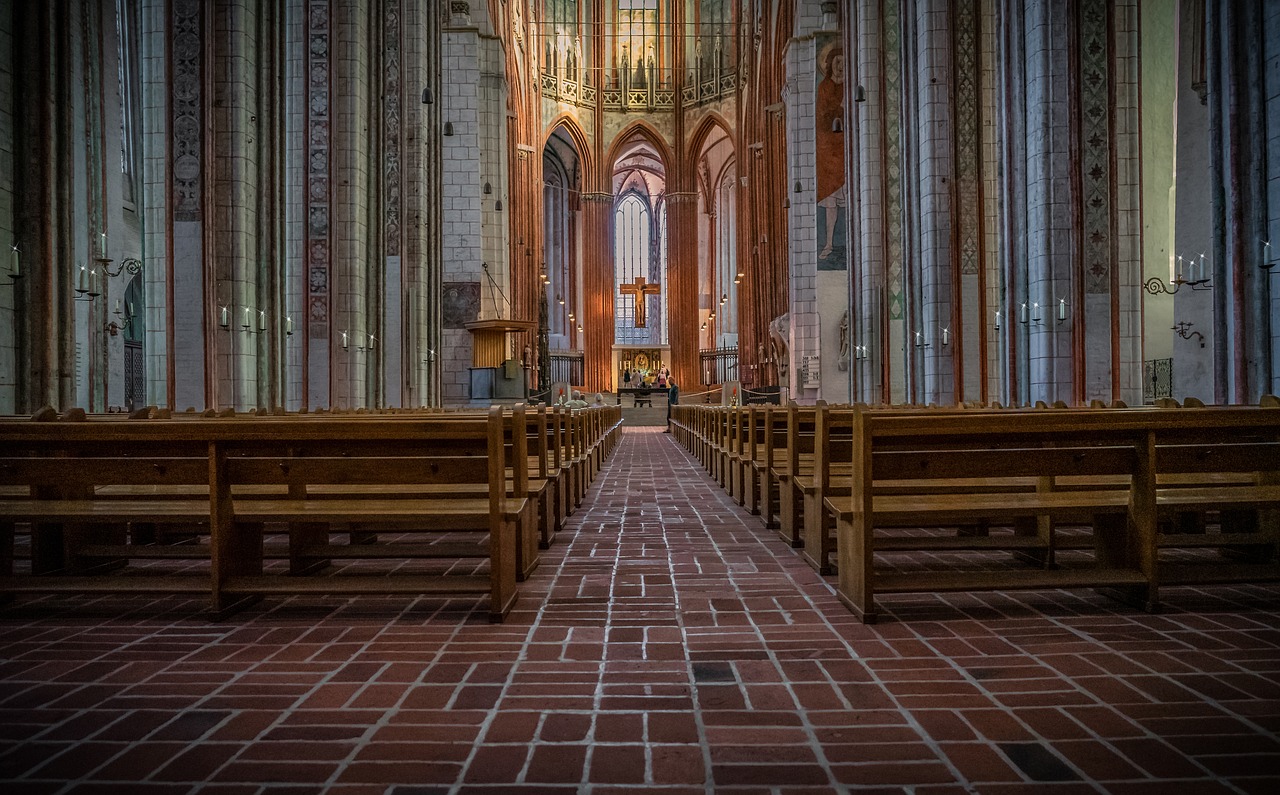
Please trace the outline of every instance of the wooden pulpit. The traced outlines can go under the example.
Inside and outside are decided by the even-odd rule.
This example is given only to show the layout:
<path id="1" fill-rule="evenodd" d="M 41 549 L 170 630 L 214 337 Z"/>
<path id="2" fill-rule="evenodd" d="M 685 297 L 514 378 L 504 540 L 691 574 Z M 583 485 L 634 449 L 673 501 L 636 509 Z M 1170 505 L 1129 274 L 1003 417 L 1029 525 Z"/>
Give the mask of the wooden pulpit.
<path id="1" fill-rule="evenodd" d="M 465 327 L 472 335 L 473 349 L 471 372 L 471 399 L 476 401 L 514 399 L 526 398 L 526 380 L 523 365 L 519 360 L 509 358 L 508 334 L 528 332 L 536 329 L 537 322 L 499 319 L 466 322 Z"/>

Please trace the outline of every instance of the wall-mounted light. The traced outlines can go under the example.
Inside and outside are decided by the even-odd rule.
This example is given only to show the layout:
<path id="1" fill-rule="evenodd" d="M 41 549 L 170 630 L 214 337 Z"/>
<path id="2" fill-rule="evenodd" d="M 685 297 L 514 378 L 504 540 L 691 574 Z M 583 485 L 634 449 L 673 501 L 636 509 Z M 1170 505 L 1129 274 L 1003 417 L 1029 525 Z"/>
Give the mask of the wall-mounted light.
<path id="1" fill-rule="evenodd" d="M 583 331 L 583 327 L 580 323 L 576 325 L 576 330 L 580 333 L 584 332 Z"/>
<path id="2" fill-rule="evenodd" d="M 837 115 L 833 118 L 832 125 L 832 132 L 839 133 L 843 133 L 844 129 L 842 116 Z"/>
<path id="3" fill-rule="evenodd" d="M 18 281 L 22 276 L 20 260 L 21 249 L 16 241 L 11 244 L 11 261 L 8 275 L 12 283 Z"/>
<path id="4" fill-rule="evenodd" d="M 503 211 L 503 202 L 499 199 L 494 202 L 494 211 Z"/>
<path id="5" fill-rule="evenodd" d="M 562 295 L 558 293 L 556 296 L 556 300 L 558 304 L 562 306 L 565 304 L 565 300 Z"/>
<path id="6" fill-rule="evenodd" d="M 294 329 L 294 324 L 292 319 L 290 316 L 286 316 L 286 322 L 285 326 L 286 330 L 286 336 L 292 336 Z"/>
<path id="7" fill-rule="evenodd" d="M 1057 321 L 1059 324 L 1065 321 L 1066 317 L 1066 305 L 1065 298 L 1059 300 L 1057 317 Z"/>
<path id="8" fill-rule="evenodd" d="M 349 347 L 348 332 L 344 330 L 341 333 L 341 346 L 344 350 L 348 350 Z"/>
<path id="9" fill-rule="evenodd" d="M 224 305 L 220 307 L 219 314 L 219 326 L 225 330 L 229 328 L 229 324 L 230 312 L 229 307 Z"/>
<path id="10" fill-rule="evenodd" d="M 722 305 L 726 303 L 727 303 L 727 293 L 722 293 L 722 296 L 720 300 L 720 304 Z"/>
<path id="11" fill-rule="evenodd" d="M 446 136 L 454 136 L 454 128 L 452 122 L 444 122 L 443 135 Z"/>
<path id="12" fill-rule="evenodd" d="M 426 87 L 422 89 L 421 100 L 422 104 L 434 104 L 434 95 L 430 87 Z"/>
<path id="13" fill-rule="evenodd" d="M 941 346 L 949 346 L 949 328 L 944 327 L 941 332 Z"/>
<path id="14" fill-rule="evenodd" d="M 866 102 L 866 92 L 864 86 L 860 84 L 857 84 L 854 89 L 854 102 Z"/>
<path id="15" fill-rule="evenodd" d="M 995 317 L 994 328 L 998 332 L 1001 328 L 1001 313 L 998 309 L 995 313 Z"/>
<path id="16" fill-rule="evenodd" d="M 783 209 L 790 209 L 790 202 L 788 197 L 784 197 L 782 205 Z"/>
<path id="17" fill-rule="evenodd" d="M 794 185 L 793 192 L 798 194 L 802 192 L 803 188 L 800 180 L 796 180 Z"/>
<path id="18" fill-rule="evenodd" d="M 483 186 L 483 193 L 486 195 L 490 195 L 492 192 L 491 184 L 487 181 Z"/>

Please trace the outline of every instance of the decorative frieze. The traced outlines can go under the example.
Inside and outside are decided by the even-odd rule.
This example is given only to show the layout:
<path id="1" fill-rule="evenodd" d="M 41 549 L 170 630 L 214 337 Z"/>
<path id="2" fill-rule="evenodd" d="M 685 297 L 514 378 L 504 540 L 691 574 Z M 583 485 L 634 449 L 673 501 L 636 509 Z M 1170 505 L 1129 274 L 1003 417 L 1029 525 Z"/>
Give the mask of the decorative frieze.
<path id="1" fill-rule="evenodd" d="M 383 67 L 384 71 L 383 104 L 385 148 L 384 170 L 385 204 L 385 245 L 387 256 L 401 255 L 402 229 L 402 177 L 401 144 L 402 133 L 401 36 L 402 15 L 399 3 L 394 0 L 387 4 L 384 25 Z"/>
<path id="2" fill-rule="evenodd" d="M 330 227 L 329 222 L 331 191 L 329 172 L 331 131 L 330 116 L 330 0 L 310 0 L 307 15 L 307 152 L 306 197 L 307 205 L 306 248 L 307 264 L 309 333 L 312 338 L 326 337 L 329 315 L 329 271 L 331 259 Z"/>
<path id="3" fill-rule="evenodd" d="M 202 93 L 201 43 L 203 35 L 200 0 L 173 0 L 171 21 L 172 25 L 170 103 L 172 114 L 171 172 L 173 217 L 175 221 L 199 221 L 201 216 L 203 128 L 201 109 Z"/>
<path id="4" fill-rule="evenodd" d="M 1081 244 L 1086 293 L 1111 293 L 1112 231 L 1111 182 L 1112 134 L 1111 130 L 1108 28 L 1108 2 L 1104 0 L 1081 0 L 1079 4 L 1078 30 L 1079 34 L 1080 170 L 1083 226 Z"/>
<path id="5" fill-rule="evenodd" d="M 953 55 L 955 67 L 955 164 L 957 201 L 955 207 L 958 234 L 960 273 L 977 275 L 981 258 L 979 229 L 981 224 L 979 183 L 981 168 L 981 148 L 979 103 L 978 0 L 954 0 Z"/>

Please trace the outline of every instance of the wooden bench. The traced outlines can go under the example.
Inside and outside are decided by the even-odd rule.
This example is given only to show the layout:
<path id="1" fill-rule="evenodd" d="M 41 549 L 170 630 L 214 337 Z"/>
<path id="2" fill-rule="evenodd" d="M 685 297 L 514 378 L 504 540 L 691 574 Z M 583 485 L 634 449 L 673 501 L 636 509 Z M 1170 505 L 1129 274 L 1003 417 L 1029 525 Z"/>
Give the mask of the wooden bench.
<path id="1" fill-rule="evenodd" d="M 875 494 L 874 484 L 879 481 L 945 480 L 956 477 L 1049 479 L 1060 476 L 1130 476 L 1136 481 L 1155 478 L 1151 470 L 1140 467 L 1148 437 L 1143 430 L 1075 418 L 1066 424 L 1057 416 L 1020 413 L 880 414 L 860 408 L 854 414 L 852 495 L 826 498 L 836 517 L 839 561 L 839 597 L 865 622 L 876 620 L 875 596 L 885 593 L 1080 587 L 1123 589 L 1132 599 L 1146 602 L 1154 573 L 1155 510 L 1141 502 L 1143 487 L 1065 492 L 1042 490 L 1034 492 Z M 876 568 L 876 552 L 914 550 L 994 550 L 1053 545 L 1055 539 L 1029 536 L 929 536 L 889 539 L 876 535 L 879 528 L 942 527 L 989 521 L 1013 523 L 1040 517 L 1096 524 L 1094 566 L 1059 570 L 987 568 L 977 571 L 885 571 Z M 1119 515 L 1120 523 L 1098 523 L 1097 516 Z"/>
<path id="2" fill-rule="evenodd" d="M 521 494 L 520 473 L 527 473 L 523 458 L 508 480 L 502 411 L 495 408 L 485 418 L 403 421 L 334 420 L 317 422 L 262 420 L 251 422 L 151 421 L 129 425 L 110 423 L 6 423 L 0 429 L 6 455 L 0 466 L 2 483 L 26 487 L 29 496 L 0 500 L 0 528 L 6 553 L 0 593 L 160 592 L 211 593 L 214 610 L 223 613 L 269 593 L 490 594 L 491 618 L 500 621 L 514 602 L 517 526 L 528 517 L 528 495 Z M 293 573 L 316 572 L 335 557 L 411 559 L 461 556 L 459 560 L 488 560 L 489 573 L 464 576 L 389 573 L 324 576 L 287 576 L 266 573 L 262 564 L 263 529 L 269 522 L 287 525 Z M 127 543 L 126 527 L 158 521 L 207 522 L 209 571 L 202 576 L 154 576 L 122 569 L 130 559 L 170 557 L 169 549 Z M 471 533 L 482 539 L 467 549 L 455 542 L 354 545 L 332 545 L 328 533 L 346 525 L 403 531 Z M 190 488 L 202 484 L 208 491 L 204 499 L 97 498 L 92 489 L 113 485 Z M 13 534 L 18 522 L 32 525 L 32 574 L 13 574 Z M 448 497 L 455 488 L 470 492 L 474 483 L 487 484 L 484 496 Z M 283 488 L 286 493 L 254 494 L 242 486 Z M 309 494 L 310 489 L 347 489 L 347 493 Z M 190 548 L 172 556 L 192 557 Z"/>

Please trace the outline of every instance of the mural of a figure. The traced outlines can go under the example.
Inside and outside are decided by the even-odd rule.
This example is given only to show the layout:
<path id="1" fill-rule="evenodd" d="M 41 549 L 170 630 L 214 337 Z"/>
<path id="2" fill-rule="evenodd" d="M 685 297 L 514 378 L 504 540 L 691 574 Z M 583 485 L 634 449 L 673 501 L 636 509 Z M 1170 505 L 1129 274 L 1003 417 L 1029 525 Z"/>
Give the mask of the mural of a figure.
<path id="1" fill-rule="evenodd" d="M 770 342 L 770 356 L 774 361 L 777 369 L 779 385 L 786 385 L 789 371 L 789 357 L 790 321 L 789 312 L 776 318 L 769 323 L 768 330 Z"/>
<path id="2" fill-rule="evenodd" d="M 845 217 L 847 210 L 847 188 L 845 172 L 844 105 L 845 54 L 838 40 L 819 47 L 820 74 L 816 92 L 817 203 L 820 210 L 817 215 L 818 270 L 843 270 L 847 268 Z"/>

